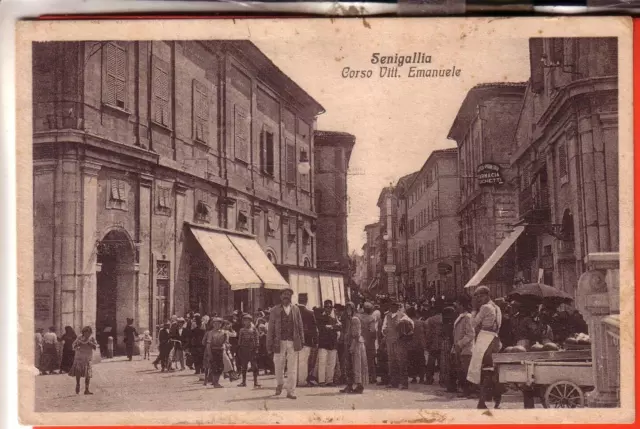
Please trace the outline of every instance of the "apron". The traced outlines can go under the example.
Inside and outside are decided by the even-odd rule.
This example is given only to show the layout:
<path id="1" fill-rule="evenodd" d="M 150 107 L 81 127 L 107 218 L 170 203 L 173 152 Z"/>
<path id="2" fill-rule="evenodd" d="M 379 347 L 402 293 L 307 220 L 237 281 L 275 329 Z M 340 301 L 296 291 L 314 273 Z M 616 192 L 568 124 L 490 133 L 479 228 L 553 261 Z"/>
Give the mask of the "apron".
<path id="1" fill-rule="evenodd" d="M 494 339 L 498 337 L 498 332 L 493 332 L 482 330 L 478 333 L 472 351 L 472 355 L 467 375 L 467 380 L 474 384 L 479 385 L 481 381 L 481 374 L 484 356 L 487 350 L 491 345 Z M 496 331 L 499 331 L 502 317 L 499 307 L 492 303 L 495 311 L 496 311 L 496 323 L 497 327 Z"/>

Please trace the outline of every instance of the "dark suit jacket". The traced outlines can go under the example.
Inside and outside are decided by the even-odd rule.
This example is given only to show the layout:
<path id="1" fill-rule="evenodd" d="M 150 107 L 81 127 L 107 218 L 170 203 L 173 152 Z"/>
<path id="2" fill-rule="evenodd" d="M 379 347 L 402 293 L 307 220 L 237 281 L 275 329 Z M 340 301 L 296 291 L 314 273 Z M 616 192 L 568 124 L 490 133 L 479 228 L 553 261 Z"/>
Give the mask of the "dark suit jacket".
<path id="1" fill-rule="evenodd" d="M 171 344 L 169 343 L 170 335 L 168 330 L 163 328 L 159 333 L 159 347 L 162 349 L 166 349 L 171 347 Z"/>
<path id="2" fill-rule="evenodd" d="M 316 319 L 313 311 L 308 309 L 304 306 L 298 305 L 300 312 L 302 320 L 304 333 L 304 346 L 311 347 L 315 347 L 318 343 L 318 328 Z"/>
<path id="3" fill-rule="evenodd" d="M 176 350 L 183 350 L 187 348 L 188 348 L 189 335 L 189 331 L 185 328 L 183 326 L 182 330 L 182 334 L 180 336 L 178 327 L 173 333 L 172 338 L 172 339 L 177 340 L 182 342 L 180 343 L 173 343 L 176 345 L 174 346 Z"/>
<path id="4" fill-rule="evenodd" d="M 267 347 L 268 353 L 280 353 L 280 340 L 282 325 L 282 314 L 284 311 L 283 306 L 280 304 L 273 307 L 270 312 L 267 334 Z M 304 331 L 299 306 L 291 304 L 291 314 L 293 317 L 294 328 L 293 343 L 295 352 L 303 349 L 304 335 Z"/>

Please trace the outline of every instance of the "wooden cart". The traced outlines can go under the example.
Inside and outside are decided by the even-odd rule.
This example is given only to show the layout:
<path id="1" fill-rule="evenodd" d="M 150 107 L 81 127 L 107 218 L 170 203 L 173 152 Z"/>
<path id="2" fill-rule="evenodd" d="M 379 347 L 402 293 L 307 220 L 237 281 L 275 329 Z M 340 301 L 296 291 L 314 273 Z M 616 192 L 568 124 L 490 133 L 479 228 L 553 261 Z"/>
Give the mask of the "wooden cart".
<path id="1" fill-rule="evenodd" d="M 550 351 L 515 353 L 503 353 L 493 354 L 493 361 L 499 376 L 499 382 L 505 384 L 514 384 L 521 388 L 533 388 L 541 399 L 544 408 L 572 408 L 583 407 L 585 403 L 585 392 L 591 390 L 595 384 L 592 367 L 591 350 L 571 350 L 567 351 Z"/>

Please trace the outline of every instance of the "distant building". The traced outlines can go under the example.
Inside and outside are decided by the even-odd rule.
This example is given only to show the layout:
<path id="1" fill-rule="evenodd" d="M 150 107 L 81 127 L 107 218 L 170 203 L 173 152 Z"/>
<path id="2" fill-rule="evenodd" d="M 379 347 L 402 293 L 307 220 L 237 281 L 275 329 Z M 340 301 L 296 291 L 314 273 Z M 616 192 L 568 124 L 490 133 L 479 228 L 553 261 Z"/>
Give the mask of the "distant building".
<path id="1" fill-rule="evenodd" d="M 400 178 L 394 188 L 395 198 L 397 209 L 397 221 L 394 228 L 394 241 L 393 245 L 396 250 L 396 282 L 398 283 L 400 292 L 407 296 L 416 296 L 416 292 L 410 275 L 409 254 L 408 205 L 408 188 L 417 173 L 412 173 Z"/>
<path id="2" fill-rule="evenodd" d="M 380 245 L 380 255 L 383 270 L 380 277 L 380 288 L 382 293 L 397 296 L 399 292 L 398 285 L 396 279 L 396 267 L 397 254 L 396 237 L 394 233 L 398 219 L 398 207 L 394 190 L 394 185 L 383 188 L 377 203 L 380 214 L 379 222 L 380 226 L 380 237 L 382 241 Z"/>
<path id="3" fill-rule="evenodd" d="M 316 243 L 317 253 L 317 264 L 319 268 L 348 272 L 349 264 L 347 233 L 348 198 L 347 191 L 347 173 L 351 155 L 355 142 L 355 136 L 346 133 L 327 131 L 316 131 L 314 140 L 315 182 L 315 208 L 318 216 L 316 224 L 317 228 Z"/>
<path id="4" fill-rule="evenodd" d="M 365 226 L 366 241 L 363 247 L 366 270 L 363 292 L 367 292 L 370 294 L 382 293 L 380 282 L 383 271 L 381 252 L 382 243 L 381 230 L 381 225 L 377 222 Z"/>
<path id="5" fill-rule="evenodd" d="M 509 290 L 514 280 L 514 251 L 506 245 L 499 247 L 511 234 L 517 219 L 515 172 L 511 171 L 509 154 L 513 145 L 513 131 L 517 123 L 526 85 L 525 83 L 488 83 L 474 86 L 467 94 L 450 129 L 448 137 L 457 142 L 459 162 L 460 188 L 460 204 L 459 208 L 460 226 L 459 240 L 462 262 L 462 283 L 476 285 L 480 283 L 492 287 L 494 295 L 501 296 Z M 488 265 L 483 264 L 488 257 L 492 263 Z M 502 254 L 490 258 L 495 251 Z"/>
<path id="6" fill-rule="evenodd" d="M 535 282 L 539 280 L 564 290 L 574 296 L 580 275 L 587 270 L 584 261 L 589 254 L 619 251 L 618 150 L 618 93 L 617 40 L 613 38 L 538 38 L 530 40 L 531 78 L 527 87 L 516 129 L 511 161 L 518 176 L 518 214 L 525 231 L 517 242 L 517 275 L 523 282 Z"/>
<path id="7" fill-rule="evenodd" d="M 408 212 L 408 249 L 411 275 L 410 282 L 417 296 L 428 298 L 445 295 L 452 298 L 461 289 L 460 280 L 461 270 L 458 237 L 458 219 L 457 212 L 459 203 L 458 152 L 457 148 L 433 151 L 420 170 L 414 177 L 407 190 Z"/>

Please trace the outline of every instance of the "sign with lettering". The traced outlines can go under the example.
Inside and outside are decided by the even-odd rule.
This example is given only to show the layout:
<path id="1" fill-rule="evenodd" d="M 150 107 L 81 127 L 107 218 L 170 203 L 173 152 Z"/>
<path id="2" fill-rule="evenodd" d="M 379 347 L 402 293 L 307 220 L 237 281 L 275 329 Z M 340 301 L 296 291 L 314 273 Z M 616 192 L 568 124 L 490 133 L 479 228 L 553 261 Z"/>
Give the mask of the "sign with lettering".
<path id="1" fill-rule="evenodd" d="M 491 163 L 483 163 L 478 166 L 476 172 L 476 177 L 480 186 L 489 186 L 500 185 L 504 184 L 504 180 L 501 173 L 501 169 L 499 165 Z"/>
<path id="2" fill-rule="evenodd" d="M 396 266 L 394 265 L 385 265 L 384 267 L 384 271 L 387 273 L 394 273 L 396 270 Z"/>

